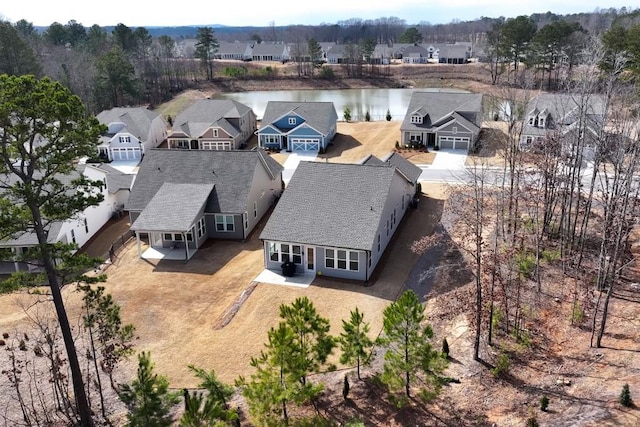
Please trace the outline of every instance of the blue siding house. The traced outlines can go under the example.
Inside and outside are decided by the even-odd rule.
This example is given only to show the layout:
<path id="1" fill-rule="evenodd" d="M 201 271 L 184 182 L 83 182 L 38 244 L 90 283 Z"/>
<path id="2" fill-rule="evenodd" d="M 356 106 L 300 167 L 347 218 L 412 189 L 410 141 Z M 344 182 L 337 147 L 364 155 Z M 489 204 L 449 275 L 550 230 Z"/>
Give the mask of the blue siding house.
<path id="1" fill-rule="evenodd" d="M 269 150 L 308 151 L 319 152 L 325 150 L 336 134 L 338 117 L 333 102 L 296 102 L 270 101 L 267 105 L 262 121 L 262 127 L 257 131 L 259 147 Z"/>

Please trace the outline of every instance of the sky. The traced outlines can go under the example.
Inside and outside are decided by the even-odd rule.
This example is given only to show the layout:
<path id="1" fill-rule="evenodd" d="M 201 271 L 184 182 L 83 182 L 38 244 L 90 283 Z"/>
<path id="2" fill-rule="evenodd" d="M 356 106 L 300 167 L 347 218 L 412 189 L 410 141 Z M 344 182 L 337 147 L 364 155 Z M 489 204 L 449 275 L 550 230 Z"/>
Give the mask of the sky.
<path id="1" fill-rule="evenodd" d="M 285 26 L 294 24 L 315 25 L 326 23 L 332 24 L 352 18 L 373 19 L 384 17 L 397 17 L 405 20 L 408 25 L 428 22 L 432 24 L 449 23 L 456 19 L 463 21 L 486 17 L 512 17 L 550 11 L 559 14 L 591 12 L 597 9 L 617 8 L 638 9 L 632 3 L 638 0 L 454 0 L 246 0 L 241 3 L 231 0 L 185 0 L 167 3 L 159 1 L 129 0 L 90 1 L 82 0 L 1 0 L 0 5 L 0 17 L 13 23 L 23 18 L 37 26 L 47 26 L 54 22 L 65 24 L 72 19 L 88 27 L 95 24 L 106 26 L 122 23 L 128 27 L 149 26 L 225 25 L 230 26 Z"/>

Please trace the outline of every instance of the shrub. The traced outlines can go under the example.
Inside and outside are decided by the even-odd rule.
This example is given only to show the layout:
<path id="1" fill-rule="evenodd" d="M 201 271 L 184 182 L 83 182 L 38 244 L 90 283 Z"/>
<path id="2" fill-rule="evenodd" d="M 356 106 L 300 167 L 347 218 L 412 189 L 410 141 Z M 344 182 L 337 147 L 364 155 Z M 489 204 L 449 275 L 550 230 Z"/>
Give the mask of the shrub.
<path id="1" fill-rule="evenodd" d="M 628 383 L 625 383 L 623 387 L 620 395 L 618 400 L 621 405 L 625 407 L 631 407 L 633 406 L 633 402 L 631 397 L 630 390 Z"/>
<path id="2" fill-rule="evenodd" d="M 399 141 L 396 140 L 395 143 L 395 147 L 396 149 L 400 149 L 400 145 Z"/>
<path id="3" fill-rule="evenodd" d="M 223 75 L 234 78 L 241 78 L 247 75 L 247 71 L 248 72 L 246 67 L 239 67 L 234 66 L 230 67 L 226 67 L 223 71 Z"/>
<path id="4" fill-rule="evenodd" d="M 535 257 L 533 253 L 526 251 L 528 252 L 521 252 L 516 255 L 516 261 L 518 265 L 519 274 L 523 277 L 529 277 L 533 271 L 536 265 Z"/>
<path id="5" fill-rule="evenodd" d="M 386 113 L 386 121 L 391 121 L 392 117 L 389 108 Z"/>
<path id="6" fill-rule="evenodd" d="M 4 339 L 8 339 L 9 338 L 9 334 L 5 332 L 5 333 L 2 334 L 2 335 Z"/>
<path id="7" fill-rule="evenodd" d="M 531 415 L 527 420 L 526 423 L 526 427 L 538 427 L 539 425 L 539 424 L 535 415 Z"/>
<path id="8" fill-rule="evenodd" d="M 440 147 L 439 146 L 435 146 L 434 149 L 435 151 L 439 151 L 440 149 Z"/>
<path id="9" fill-rule="evenodd" d="M 0 346 L 4 346 L 6 343 L 4 340 L 0 339 Z"/>
<path id="10" fill-rule="evenodd" d="M 544 412 L 546 412 L 548 408 L 549 403 L 549 399 L 545 394 L 540 400 L 540 409 Z"/>
<path id="11" fill-rule="evenodd" d="M 349 107 L 347 106 L 346 105 L 343 111 L 343 115 L 344 119 L 346 122 L 350 122 L 351 120 L 351 111 Z"/>
<path id="12" fill-rule="evenodd" d="M 365 114 L 365 120 L 366 122 L 370 122 L 371 121 L 371 117 L 369 111 L 367 110 Z"/>
<path id="13" fill-rule="evenodd" d="M 446 337 L 444 337 L 442 343 L 442 352 L 446 359 L 447 358 L 449 357 L 449 345 L 447 340 Z"/>
<path id="14" fill-rule="evenodd" d="M 573 302 L 571 316 L 571 323 L 574 324 L 581 324 L 584 319 L 584 310 L 578 301 L 577 300 Z"/>
<path id="15" fill-rule="evenodd" d="M 497 378 L 503 376 L 509 372 L 510 366 L 510 361 L 509 356 L 505 352 L 501 352 L 496 363 L 496 365 L 491 371 L 492 375 Z"/>
<path id="16" fill-rule="evenodd" d="M 559 249 L 551 250 L 545 250 L 547 249 L 543 250 L 541 254 L 542 258 L 544 261 L 549 262 L 560 260 L 560 251 Z"/>
<path id="17" fill-rule="evenodd" d="M 336 77 L 334 72 L 332 68 L 324 66 L 320 68 L 319 74 L 319 78 L 328 80 L 332 80 Z"/>

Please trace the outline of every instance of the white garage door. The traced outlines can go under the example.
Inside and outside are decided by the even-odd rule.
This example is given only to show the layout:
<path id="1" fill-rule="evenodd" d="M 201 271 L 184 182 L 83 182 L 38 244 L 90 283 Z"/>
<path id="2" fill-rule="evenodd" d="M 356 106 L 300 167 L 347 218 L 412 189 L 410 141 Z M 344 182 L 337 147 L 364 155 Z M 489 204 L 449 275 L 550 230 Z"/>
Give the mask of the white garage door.
<path id="1" fill-rule="evenodd" d="M 141 159 L 141 148 L 115 148 L 111 150 L 112 156 L 112 160 L 126 160 Z"/>
<path id="2" fill-rule="evenodd" d="M 313 151 L 318 152 L 320 148 L 320 141 L 317 139 L 304 139 L 299 138 L 295 139 L 291 139 L 291 147 L 292 151 Z"/>
<path id="3" fill-rule="evenodd" d="M 231 142 L 225 141 L 203 141 L 202 144 L 202 149 L 205 150 L 231 150 Z"/>
<path id="4" fill-rule="evenodd" d="M 439 136 L 439 145 L 441 149 L 468 149 L 469 147 L 470 138 L 466 137 L 451 137 Z"/>

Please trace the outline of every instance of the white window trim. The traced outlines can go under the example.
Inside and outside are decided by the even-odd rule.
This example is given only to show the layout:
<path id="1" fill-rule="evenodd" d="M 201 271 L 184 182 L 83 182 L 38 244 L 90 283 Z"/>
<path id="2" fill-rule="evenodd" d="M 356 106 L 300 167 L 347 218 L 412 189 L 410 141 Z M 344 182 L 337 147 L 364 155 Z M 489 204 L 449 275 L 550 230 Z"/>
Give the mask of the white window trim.
<path id="1" fill-rule="evenodd" d="M 298 122 L 297 121 L 295 117 L 289 117 L 288 120 L 288 124 L 290 125 L 294 125 Z"/>
<path id="2" fill-rule="evenodd" d="M 234 216 L 227 214 L 216 214 L 215 219 L 216 231 L 221 233 L 228 232 L 234 232 L 235 230 Z M 223 225 L 223 230 L 220 230 L 218 227 L 219 224 Z M 228 229 L 229 224 L 231 227 L 231 229 Z M 229 217 L 232 220 L 229 223 Z"/>
<path id="3" fill-rule="evenodd" d="M 198 238 L 199 239 L 203 237 L 206 233 L 206 222 L 204 217 L 201 217 L 201 218 L 196 225 L 196 234 Z"/>
<path id="4" fill-rule="evenodd" d="M 278 242 L 268 241 L 268 252 L 269 260 L 273 262 L 284 262 L 288 260 L 292 260 L 294 264 L 298 265 L 302 265 L 303 259 L 303 246 L 301 245 L 284 242 Z M 272 256 L 277 253 L 277 259 L 273 260 Z M 283 251 L 283 246 L 287 246 L 287 251 Z M 294 252 L 294 248 L 298 248 L 298 252 Z"/>
<path id="5" fill-rule="evenodd" d="M 411 123 L 416 124 L 422 124 L 423 122 L 423 118 L 420 116 L 411 116 Z"/>
<path id="6" fill-rule="evenodd" d="M 360 252 L 343 249 L 335 248 L 325 248 L 325 268 L 338 270 L 358 272 L 361 270 L 359 269 L 360 261 L 359 256 Z M 343 260 L 345 264 L 344 268 L 340 267 L 339 262 Z M 343 252 L 345 256 L 344 258 L 339 258 L 339 252 Z M 333 267 L 329 266 L 328 263 L 329 259 L 333 261 Z M 352 268 L 352 263 L 355 263 L 357 268 L 355 269 Z M 328 256 L 330 251 L 332 251 L 332 256 Z M 352 259 L 352 255 L 355 255 L 355 259 Z"/>

